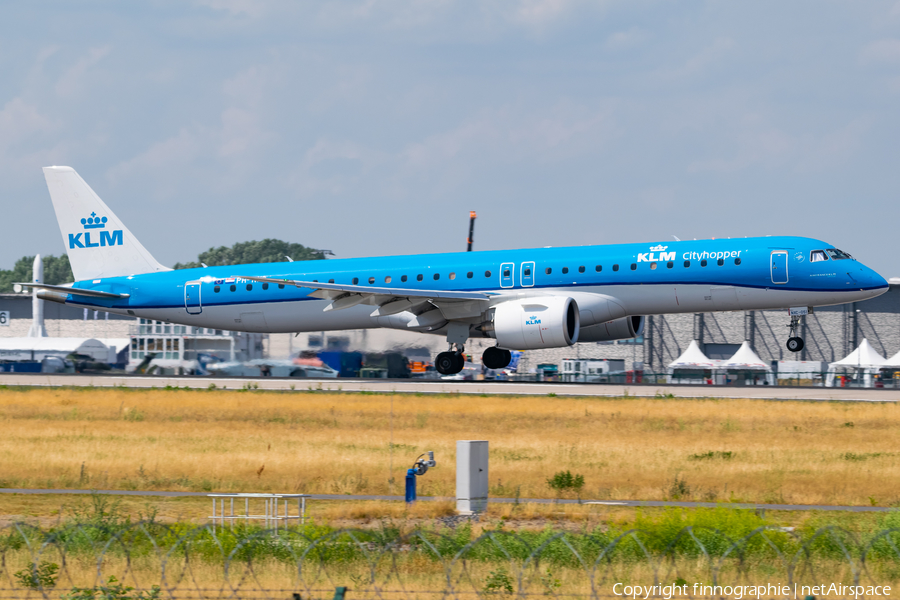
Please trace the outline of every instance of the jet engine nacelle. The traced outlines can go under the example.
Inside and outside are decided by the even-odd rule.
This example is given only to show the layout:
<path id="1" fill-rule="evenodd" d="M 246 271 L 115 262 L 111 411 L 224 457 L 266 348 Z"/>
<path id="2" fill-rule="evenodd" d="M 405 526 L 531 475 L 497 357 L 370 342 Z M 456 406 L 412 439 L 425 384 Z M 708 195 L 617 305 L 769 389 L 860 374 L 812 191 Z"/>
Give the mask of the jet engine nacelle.
<path id="1" fill-rule="evenodd" d="M 579 341 L 584 342 L 594 342 L 609 341 L 634 338 L 643 334 L 645 320 L 645 316 L 631 316 L 617 319 L 604 323 L 582 328 L 579 335 Z"/>
<path id="2" fill-rule="evenodd" d="M 580 316 L 577 303 L 571 297 L 557 296 L 541 296 L 507 301 L 496 305 L 483 314 L 482 332 L 487 337 L 496 339 L 500 347 L 513 350 L 524 350 L 570 346 L 579 340 Z"/>

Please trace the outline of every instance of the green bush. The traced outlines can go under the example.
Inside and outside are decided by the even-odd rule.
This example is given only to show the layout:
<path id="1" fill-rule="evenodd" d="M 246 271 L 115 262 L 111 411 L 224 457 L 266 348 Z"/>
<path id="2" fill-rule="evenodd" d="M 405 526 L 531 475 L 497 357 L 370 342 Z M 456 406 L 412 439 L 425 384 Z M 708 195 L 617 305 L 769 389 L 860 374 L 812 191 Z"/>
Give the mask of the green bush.
<path id="1" fill-rule="evenodd" d="M 62 595 L 62 600 L 156 600 L 160 598 L 161 589 L 159 585 L 154 585 L 149 592 L 141 591 L 133 594 L 134 588 L 129 586 L 125 586 L 118 581 L 114 576 L 110 576 L 105 586 L 96 586 L 92 588 L 81 588 L 75 587 L 67 594 Z"/>
<path id="2" fill-rule="evenodd" d="M 552 478 L 547 480 L 547 485 L 559 494 L 568 491 L 573 491 L 579 494 L 585 484 L 584 477 L 579 474 L 573 475 L 569 470 L 557 472 Z"/>
<path id="3" fill-rule="evenodd" d="M 55 587 L 59 568 L 59 564 L 43 561 L 36 565 L 32 565 L 15 573 L 14 576 L 21 587 L 32 589 L 43 589 Z"/>

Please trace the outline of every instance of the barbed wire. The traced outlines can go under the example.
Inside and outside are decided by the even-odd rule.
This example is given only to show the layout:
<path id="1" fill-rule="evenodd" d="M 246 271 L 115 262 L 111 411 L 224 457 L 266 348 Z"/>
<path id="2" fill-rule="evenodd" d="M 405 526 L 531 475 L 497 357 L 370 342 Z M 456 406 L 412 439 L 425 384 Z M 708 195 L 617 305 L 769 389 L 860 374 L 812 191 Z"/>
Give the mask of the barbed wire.
<path id="1" fill-rule="evenodd" d="M 621 532 L 513 532 L 501 528 L 474 535 L 470 528 L 401 530 L 387 526 L 373 530 L 330 528 L 314 525 L 269 530 L 250 527 L 194 526 L 143 521 L 131 524 L 79 523 L 46 530 L 22 522 L 0 528 L 0 597 L 89 599 L 218 598 L 331 598 L 336 587 L 348 587 L 352 598 L 457 598 L 504 597 L 602 598 L 622 595 L 614 585 L 687 586 L 676 597 L 726 596 L 719 588 L 777 583 L 788 586 L 819 585 L 826 581 L 855 586 L 884 585 L 900 578 L 900 528 L 885 529 L 865 536 L 836 526 L 824 527 L 805 536 L 788 528 L 765 526 L 735 538 L 714 527 L 688 526 L 667 534 L 634 529 Z M 661 597 L 671 592 L 656 588 L 648 596 Z"/>

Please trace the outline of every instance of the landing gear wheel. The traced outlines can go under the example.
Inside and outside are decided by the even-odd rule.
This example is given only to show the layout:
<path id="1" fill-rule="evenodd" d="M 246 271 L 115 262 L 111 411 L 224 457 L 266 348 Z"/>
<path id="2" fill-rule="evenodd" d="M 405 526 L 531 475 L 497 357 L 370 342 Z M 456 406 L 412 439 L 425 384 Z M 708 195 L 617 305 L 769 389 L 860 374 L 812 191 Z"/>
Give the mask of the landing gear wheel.
<path id="1" fill-rule="evenodd" d="M 436 370 L 443 375 L 448 375 L 454 373 L 454 368 L 456 364 L 455 354 L 451 352 L 442 352 L 437 355 L 434 362 Z"/>
<path id="2" fill-rule="evenodd" d="M 453 352 L 443 352 L 438 354 L 435 360 L 435 367 L 438 372 L 443 375 L 451 375 L 461 372 L 464 366 L 465 360 L 464 355 Z"/>
<path id="3" fill-rule="evenodd" d="M 508 366 L 511 361 L 511 351 L 495 347 L 489 347 L 484 351 L 482 359 L 483 365 L 489 369 L 502 369 Z"/>
<path id="4" fill-rule="evenodd" d="M 804 342 L 802 338 L 798 337 L 790 337 L 786 344 L 787 349 L 792 352 L 797 352 L 801 351 L 804 347 Z"/>

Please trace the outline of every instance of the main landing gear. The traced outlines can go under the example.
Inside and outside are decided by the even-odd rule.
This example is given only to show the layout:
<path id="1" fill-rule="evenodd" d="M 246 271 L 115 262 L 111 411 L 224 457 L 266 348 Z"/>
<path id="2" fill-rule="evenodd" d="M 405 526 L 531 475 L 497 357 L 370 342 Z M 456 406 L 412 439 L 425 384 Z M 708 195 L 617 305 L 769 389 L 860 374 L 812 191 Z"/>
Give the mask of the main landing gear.
<path id="1" fill-rule="evenodd" d="M 464 348 L 462 345 L 452 344 L 450 351 L 439 353 L 434 362 L 436 370 L 443 375 L 451 375 L 459 373 L 463 370 L 465 363 Z"/>
<path id="2" fill-rule="evenodd" d="M 802 338 L 795 335 L 797 327 L 800 321 L 800 316 L 791 316 L 791 321 L 789 326 L 790 330 L 790 336 L 786 344 L 787 349 L 792 352 L 800 352 L 804 347 L 804 342 Z"/>
<path id="3" fill-rule="evenodd" d="M 482 361 L 485 367 L 489 369 L 502 369 L 508 366 L 511 361 L 511 352 L 508 350 L 495 347 L 489 347 L 483 352 Z"/>

